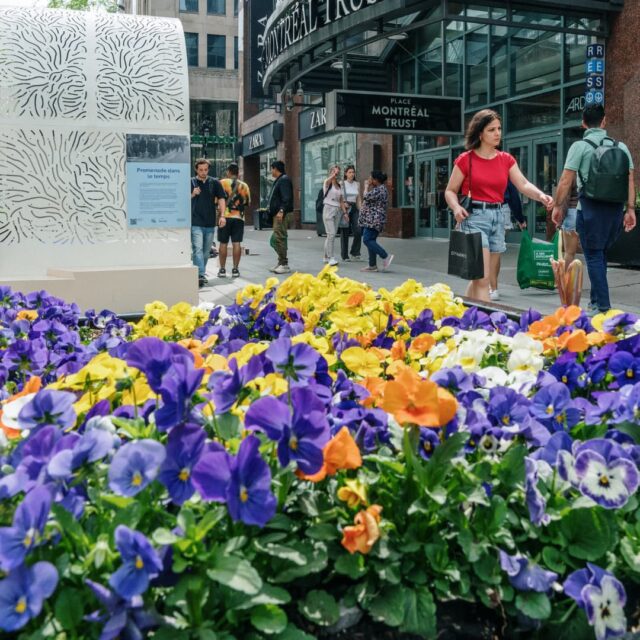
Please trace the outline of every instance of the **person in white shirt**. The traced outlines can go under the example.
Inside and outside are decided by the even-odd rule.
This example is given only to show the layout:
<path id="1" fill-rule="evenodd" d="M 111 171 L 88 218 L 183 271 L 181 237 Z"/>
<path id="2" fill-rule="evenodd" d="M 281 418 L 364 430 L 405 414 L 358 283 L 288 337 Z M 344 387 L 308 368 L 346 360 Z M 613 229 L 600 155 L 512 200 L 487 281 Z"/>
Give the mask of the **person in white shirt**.
<path id="1" fill-rule="evenodd" d="M 339 264 L 334 255 L 334 245 L 339 223 L 339 217 L 344 213 L 345 208 L 341 185 L 338 179 L 340 172 L 340 166 L 334 165 L 330 169 L 328 178 L 323 182 L 324 195 L 323 206 L 323 220 L 326 232 L 326 237 L 324 245 L 324 262 L 328 262 L 332 266 Z"/>

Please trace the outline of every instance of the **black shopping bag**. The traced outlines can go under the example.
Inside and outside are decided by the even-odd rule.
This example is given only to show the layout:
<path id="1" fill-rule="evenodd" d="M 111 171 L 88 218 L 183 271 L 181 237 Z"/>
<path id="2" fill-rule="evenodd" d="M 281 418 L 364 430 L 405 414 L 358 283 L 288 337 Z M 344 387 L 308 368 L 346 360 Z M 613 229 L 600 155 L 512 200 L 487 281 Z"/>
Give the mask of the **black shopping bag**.
<path id="1" fill-rule="evenodd" d="M 484 264 L 482 248 L 481 232 L 467 232 L 456 230 L 452 230 L 450 236 L 448 263 L 448 274 L 457 276 L 467 280 L 474 280 L 483 278 L 484 274 Z"/>

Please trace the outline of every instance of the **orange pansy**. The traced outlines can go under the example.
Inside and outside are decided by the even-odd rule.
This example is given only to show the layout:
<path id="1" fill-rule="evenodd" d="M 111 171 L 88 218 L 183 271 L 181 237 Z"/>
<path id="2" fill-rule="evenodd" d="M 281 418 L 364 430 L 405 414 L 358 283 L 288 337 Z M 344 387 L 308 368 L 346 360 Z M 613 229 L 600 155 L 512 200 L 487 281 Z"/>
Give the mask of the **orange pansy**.
<path id="1" fill-rule="evenodd" d="M 360 306 L 363 302 L 365 298 L 365 293 L 361 289 L 352 293 L 346 301 L 344 306 L 351 307 L 355 307 Z"/>
<path id="2" fill-rule="evenodd" d="M 307 475 L 297 472 L 298 477 L 315 482 L 321 481 L 328 475 L 335 475 L 338 470 L 343 469 L 358 469 L 362 464 L 362 459 L 359 448 L 346 425 L 326 444 L 323 450 L 324 461 L 323 466 L 317 473 L 311 475 Z"/>
<path id="3" fill-rule="evenodd" d="M 360 511 L 354 518 L 355 526 L 348 526 L 343 529 L 342 545 L 351 553 L 359 552 L 365 554 L 369 553 L 380 536 L 379 524 L 381 517 L 382 506 L 377 505 L 373 505 L 364 510 Z"/>
<path id="4" fill-rule="evenodd" d="M 416 337 L 412 340 L 409 347 L 409 351 L 416 351 L 420 353 L 425 353 L 431 349 L 434 346 L 436 341 L 432 335 L 424 333 Z"/>
<path id="5" fill-rule="evenodd" d="M 37 376 L 32 376 L 25 384 L 22 390 L 4 401 L 3 404 L 6 404 L 26 395 L 38 392 L 42 386 L 41 378 Z M 20 431 L 6 426 L 2 421 L 2 410 L 0 410 L 0 427 L 4 432 L 8 439 L 14 439 L 20 437 Z"/>
<path id="6" fill-rule="evenodd" d="M 404 360 L 406 356 L 406 343 L 402 340 L 396 340 L 393 344 L 390 353 L 392 359 L 397 360 Z"/>

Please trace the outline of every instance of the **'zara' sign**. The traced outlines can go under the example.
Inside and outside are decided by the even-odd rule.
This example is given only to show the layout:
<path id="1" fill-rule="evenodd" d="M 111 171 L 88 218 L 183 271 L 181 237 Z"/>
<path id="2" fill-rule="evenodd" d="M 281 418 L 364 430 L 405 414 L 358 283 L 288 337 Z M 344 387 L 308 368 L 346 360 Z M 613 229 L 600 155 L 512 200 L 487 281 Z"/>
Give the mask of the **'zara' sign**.
<path id="1" fill-rule="evenodd" d="M 304 140 L 321 134 L 326 131 L 326 107 L 319 107 L 304 110 L 299 113 L 299 139 Z"/>
<path id="2" fill-rule="evenodd" d="M 264 138 L 262 133 L 257 133 L 250 136 L 249 141 L 249 149 L 254 150 L 264 146 Z"/>

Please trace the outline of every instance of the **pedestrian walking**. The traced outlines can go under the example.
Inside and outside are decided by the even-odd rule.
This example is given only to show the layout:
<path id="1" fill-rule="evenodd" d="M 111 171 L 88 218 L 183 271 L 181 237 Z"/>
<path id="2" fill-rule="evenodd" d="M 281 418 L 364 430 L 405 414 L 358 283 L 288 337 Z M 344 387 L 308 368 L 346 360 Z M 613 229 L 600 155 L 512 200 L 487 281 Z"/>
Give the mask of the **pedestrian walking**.
<path id="1" fill-rule="evenodd" d="M 368 266 L 360 270 L 364 272 L 378 272 L 377 255 L 382 259 L 382 270 L 386 271 L 394 258 L 393 254 L 389 254 L 377 241 L 378 236 L 382 231 L 386 223 L 388 202 L 388 191 L 385 184 L 387 178 L 386 174 L 375 169 L 370 175 L 370 179 L 365 180 L 362 204 L 359 215 L 359 224 L 362 229 L 362 240 L 368 251 Z"/>
<path id="2" fill-rule="evenodd" d="M 559 228 L 562 234 L 563 256 L 566 268 L 568 268 L 575 258 L 579 245 L 579 237 L 576 229 L 577 215 L 577 208 L 579 197 L 576 183 L 574 183 L 567 201 L 567 209 L 562 222 Z"/>
<path id="3" fill-rule="evenodd" d="M 198 282 L 200 288 L 208 283 L 206 276 L 206 269 L 218 216 L 222 218 L 226 206 L 225 193 L 217 179 L 208 176 L 210 165 L 208 160 L 201 158 L 195 162 L 196 175 L 191 178 L 191 232 L 192 262 L 198 269 Z"/>
<path id="4" fill-rule="evenodd" d="M 334 246 L 339 224 L 340 217 L 345 212 L 342 187 L 338 179 L 340 172 L 340 168 L 337 164 L 330 168 L 329 173 L 323 184 L 324 195 L 323 204 L 323 221 L 326 233 L 326 238 L 324 244 L 324 262 L 332 266 L 339 264 L 334 255 Z"/>
<path id="5" fill-rule="evenodd" d="M 579 195 L 576 218 L 576 228 L 584 255 L 591 286 L 589 310 L 594 313 L 608 311 L 611 307 L 607 273 L 607 251 L 613 244 L 623 228 L 627 233 L 636 227 L 634 169 L 631 155 L 626 145 L 607 136 L 605 111 L 602 105 L 593 104 L 584 108 L 582 126 L 585 130 L 582 140 L 574 142 L 569 149 L 556 194 L 557 203 L 552 212 L 552 220 L 558 227 L 562 223 L 570 204 L 569 199 L 573 185 L 577 184 Z"/>
<path id="6" fill-rule="evenodd" d="M 512 228 L 512 215 L 521 230 L 525 229 L 527 225 L 526 220 L 523 214 L 522 204 L 519 193 L 511 181 L 508 180 L 503 199 L 502 211 L 504 222 L 504 227 L 505 233 Z M 501 253 L 494 253 L 490 255 L 491 264 L 490 281 L 490 290 L 489 292 L 490 300 L 495 301 L 500 300 L 500 294 L 498 290 L 498 280 L 501 264 Z"/>
<path id="7" fill-rule="evenodd" d="M 233 265 L 231 274 L 233 278 L 240 276 L 239 267 L 242 249 L 241 245 L 244 235 L 244 215 L 245 209 L 250 203 L 250 191 L 248 185 L 239 178 L 239 168 L 237 163 L 233 162 L 228 165 L 225 178 L 220 181 L 226 195 L 226 208 L 224 214 L 220 219 L 218 228 L 219 254 L 219 262 L 220 266 L 217 277 L 226 278 L 226 270 L 227 248 L 230 240 L 232 244 L 232 255 Z"/>
<path id="8" fill-rule="evenodd" d="M 345 204 L 348 218 L 348 226 L 340 225 L 339 229 L 341 244 L 341 257 L 343 261 L 348 261 L 352 260 L 357 261 L 361 260 L 361 230 L 358 220 L 361 205 L 360 184 L 355 180 L 356 174 L 354 165 L 348 165 L 345 169 L 343 178 L 342 189 L 343 200 Z M 350 233 L 353 237 L 351 245 L 351 250 L 349 253 L 349 237 Z"/>
<path id="9" fill-rule="evenodd" d="M 277 160 L 271 162 L 271 175 L 275 179 L 270 193 L 268 207 L 270 216 L 273 222 L 272 246 L 278 257 L 278 263 L 271 271 L 278 274 L 290 273 L 290 269 L 288 261 L 288 229 L 291 225 L 293 206 L 293 186 L 290 178 L 286 175 L 284 162 Z"/>
<path id="10" fill-rule="evenodd" d="M 465 151 L 454 161 L 454 167 L 445 191 L 445 198 L 455 218 L 458 227 L 465 231 L 480 232 L 482 240 L 484 271 L 483 278 L 470 281 L 466 293 L 468 297 L 482 301 L 489 301 L 491 265 L 491 255 L 506 252 L 504 221 L 502 205 L 508 179 L 510 179 L 519 192 L 542 203 L 550 210 L 554 200 L 528 181 L 521 172 L 514 157 L 508 153 L 499 150 L 502 133 L 501 121 L 498 113 L 490 109 L 484 109 L 475 114 L 468 125 L 465 137 Z M 458 197 L 459 192 L 471 195 L 471 204 L 468 211 L 459 204 Z"/>

